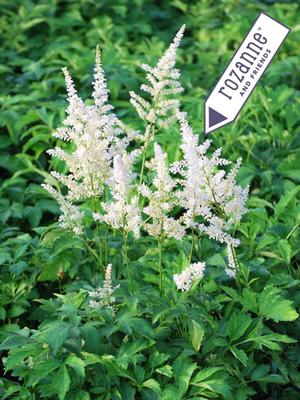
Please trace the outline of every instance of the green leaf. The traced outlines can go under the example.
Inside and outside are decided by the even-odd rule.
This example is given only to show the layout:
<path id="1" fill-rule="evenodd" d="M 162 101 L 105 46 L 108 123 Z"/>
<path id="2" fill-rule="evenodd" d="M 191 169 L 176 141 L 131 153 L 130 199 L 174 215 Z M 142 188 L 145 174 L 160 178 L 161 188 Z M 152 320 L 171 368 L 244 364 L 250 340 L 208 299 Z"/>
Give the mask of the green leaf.
<path id="1" fill-rule="evenodd" d="M 195 320 L 191 320 L 189 326 L 189 334 L 193 347 L 196 350 L 194 351 L 199 351 L 202 341 L 204 337 L 204 333 L 205 333 L 203 329 Z"/>
<path id="2" fill-rule="evenodd" d="M 233 313 L 230 317 L 227 327 L 227 333 L 229 337 L 231 342 L 232 342 L 238 339 L 244 334 L 251 324 L 252 320 L 247 314 L 240 312 L 239 314 Z"/>
<path id="3" fill-rule="evenodd" d="M 89 393 L 85 391 L 81 390 L 76 394 L 75 399 L 76 400 L 91 400 Z"/>
<path id="4" fill-rule="evenodd" d="M 74 354 L 69 354 L 66 360 L 65 359 L 65 364 L 74 369 L 81 377 L 85 377 L 85 362 Z"/>
<path id="5" fill-rule="evenodd" d="M 245 367 L 247 366 L 248 358 L 247 354 L 243 350 L 239 349 L 235 346 L 232 346 L 230 349 L 230 350 L 236 359 L 237 358 Z"/>
<path id="6" fill-rule="evenodd" d="M 255 381 L 255 380 L 259 379 L 268 373 L 270 369 L 270 366 L 268 365 L 260 365 L 256 367 L 251 374 L 251 380 Z"/>
<path id="7" fill-rule="evenodd" d="M 243 288 L 241 303 L 242 304 L 245 311 L 252 311 L 252 312 L 257 314 L 258 311 L 257 306 L 257 293 L 254 292 L 249 289 L 245 288 L 244 290 Z"/>
<path id="8" fill-rule="evenodd" d="M 69 389 L 70 383 L 70 378 L 66 367 L 64 365 L 62 366 L 61 366 L 59 370 L 55 376 L 53 381 L 57 389 L 57 393 L 59 398 L 59 400 L 64 400 L 65 396 Z"/>
<path id="9" fill-rule="evenodd" d="M 245 341 L 252 341 L 256 343 L 260 349 L 264 346 L 272 350 L 281 350 L 281 346 L 277 343 L 283 342 L 281 343 L 296 343 L 297 341 L 285 335 L 273 333 L 274 334 L 269 334 L 261 336 L 256 336 L 250 337 Z"/>
<path id="10" fill-rule="evenodd" d="M 24 344 L 20 347 L 14 348 L 10 350 L 5 365 L 5 371 L 12 370 L 18 365 L 22 364 L 23 363 L 25 358 L 29 357 L 33 357 L 34 358 L 40 356 L 43 352 L 43 350 L 39 344 L 35 343 L 31 343 L 27 344 Z"/>
<path id="11" fill-rule="evenodd" d="M 178 356 L 173 366 L 174 375 L 176 384 L 178 388 L 178 396 L 183 396 L 186 392 L 188 388 L 191 377 L 193 373 L 197 366 L 197 364 L 192 362 L 189 358 L 182 356 Z"/>
<path id="12" fill-rule="evenodd" d="M 292 321 L 298 318 L 298 314 L 292 305 L 292 301 L 285 299 L 281 296 L 281 290 L 273 286 L 270 285 L 266 287 L 258 297 L 259 314 L 267 319 L 272 319 L 276 322 L 283 321 Z"/>
<path id="13" fill-rule="evenodd" d="M 156 393 L 160 394 L 161 393 L 161 389 L 159 384 L 156 380 L 152 379 L 148 379 L 147 381 L 143 382 L 142 387 L 145 387 L 150 389 Z"/>
<path id="14" fill-rule="evenodd" d="M 223 371 L 223 368 L 221 367 L 207 367 L 209 368 L 204 368 L 199 372 L 197 374 L 192 380 L 192 383 L 195 384 L 208 380 L 208 378 L 221 371 Z"/>
<path id="15" fill-rule="evenodd" d="M 173 376 L 172 367 L 169 365 L 165 365 L 165 366 L 158 368 L 155 370 L 157 373 L 164 375 L 168 377 L 172 377 Z"/>
<path id="16" fill-rule="evenodd" d="M 262 382 L 268 383 L 281 384 L 286 384 L 290 381 L 289 380 L 284 378 L 282 375 L 276 374 L 271 374 L 264 376 L 258 379 L 257 380 L 257 381 Z"/>
<path id="17" fill-rule="evenodd" d="M 211 393 L 216 393 L 221 394 L 223 399 L 230 399 L 232 395 L 230 386 L 227 382 L 227 375 L 223 367 L 209 367 L 205 368 L 201 371 L 192 379 L 191 384 L 201 388 L 201 394 L 207 393 L 207 398 L 212 398 Z"/>
<path id="18" fill-rule="evenodd" d="M 14 348 L 22 346 L 28 342 L 28 338 L 14 333 L 15 334 L 13 334 L 5 339 L 0 345 L 0 351 L 4 350 L 8 350 Z"/>
<path id="19" fill-rule="evenodd" d="M 45 325 L 42 330 L 38 332 L 34 335 L 39 341 L 46 342 L 50 347 L 55 355 L 61 348 L 65 340 L 67 339 L 69 331 L 69 324 L 65 322 L 61 321 L 53 321 Z"/>
<path id="20" fill-rule="evenodd" d="M 52 261 L 46 262 L 42 267 L 42 271 L 39 277 L 39 281 L 55 281 L 59 279 L 58 274 L 58 273 L 62 271 L 66 271 L 69 267 L 70 266 L 70 262 L 66 260 L 62 261 L 60 261 L 56 259 Z"/>
<path id="21" fill-rule="evenodd" d="M 285 263 L 289 265 L 291 260 L 292 253 L 292 249 L 288 241 L 284 239 L 281 239 L 278 243 L 278 249 L 281 256 L 285 262 Z"/>
<path id="22" fill-rule="evenodd" d="M 48 359 L 50 360 L 40 362 L 40 363 L 34 365 L 34 367 L 29 375 L 28 384 L 33 386 L 33 387 L 43 378 L 47 377 L 48 374 L 58 368 L 61 364 L 60 360 L 54 359 Z"/>
<path id="23" fill-rule="evenodd" d="M 102 356 L 101 357 L 101 361 L 103 365 L 107 368 L 108 373 L 112 376 L 117 376 L 125 378 L 130 380 L 134 382 L 135 383 L 136 382 L 134 377 L 131 373 L 121 366 L 118 363 L 115 357 L 111 355 L 104 355 Z"/>
<path id="24" fill-rule="evenodd" d="M 279 202 L 276 204 L 275 209 L 275 216 L 278 218 L 285 211 L 289 204 L 298 193 L 300 191 L 300 187 L 299 185 L 294 188 L 294 189 L 290 191 L 286 194 L 280 198 Z"/>
<path id="25" fill-rule="evenodd" d="M 99 357 L 98 355 L 86 352 L 81 352 L 81 354 L 84 358 L 84 362 L 85 366 L 86 366 L 98 363 L 102 363 L 102 359 L 100 355 Z"/>

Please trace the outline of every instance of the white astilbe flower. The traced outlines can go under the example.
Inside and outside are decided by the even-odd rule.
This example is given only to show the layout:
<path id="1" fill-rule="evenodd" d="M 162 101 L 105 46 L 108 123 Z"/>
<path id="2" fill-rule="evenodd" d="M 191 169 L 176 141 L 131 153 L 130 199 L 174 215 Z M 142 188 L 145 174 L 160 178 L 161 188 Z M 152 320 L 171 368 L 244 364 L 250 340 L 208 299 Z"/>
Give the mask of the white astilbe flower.
<path id="1" fill-rule="evenodd" d="M 70 154 L 58 147 L 47 152 L 51 155 L 57 157 L 65 161 L 69 172 L 67 177 L 54 172 L 54 177 L 68 187 L 68 198 L 72 201 L 82 200 L 101 195 L 103 190 L 103 186 L 109 175 L 111 159 L 117 153 L 124 151 L 127 145 L 128 138 L 124 134 L 124 126 L 112 111 L 112 106 L 107 103 L 108 99 L 108 91 L 104 74 L 101 64 L 100 52 L 97 46 L 92 96 L 95 104 L 87 107 L 79 96 L 78 96 L 71 77 L 67 69 L 63 69 L 65 77 L 68 95 L 68 101 L 67 116 L 64 122 L 64 127 L 57 130 L 54 136 L 65 141 L 72 141 L 75 145 L 75 150 Z"/>
<path id="2" fill-rule="evenodd" d="M 104 74 L 101 64 L 100 50 L 97 46 L 92 96 L 95 104 L 87 107 L 77 93 L 72 79 L 67 69 L 63 67 L 68 96 L 67 116 L 63 123 L 63 127 L 56 130 L 54 136 L 64 141 L 72 142 L 75 146 L 73 152 L 67 152 L 58 146 L 54 149 L 48 151 L 49 154 L 64 161 L 68 169 L 68 174 L 64 175 L 55 171 L 50 172 L 54 178 L 67 187 L 68 192 L 65 197 L 69 207 L 73 202 L 101 196 L 104 185 L 110 174 L 111 161 L 114 155 L 124 152 L 130 139 L 134 135 L 117 117 L 112 111 L 112 106 L 108 104 L 108 91 Z M 47 185 L 48 191 L 52 195 L 49 185 Z"/>
<path id="3" fill-rule="evenodd" d="M 106 308 L 111 311 L 113 316 L 115 315 L 115 309 L 114 305 L 116 300 L 113 294 L 115 290 L 119 288 L 119 285 L 115 286 L 112 285 L 112 265 L 108 263 L 105 273 L 105 278 L 103 284 L 103 286 L 98 288 L 93 291 L 89 291 L 88 294 L 90 299 L 89 304 L 90 308 L 95 309 Z"/>
<path id="4" fill-rule="evenodd" d="M 195 281 L 202 278 L 204 274 L 204 272 L 206 265 L 204 262 L 196 262 L 198 263 L 193 263 L 188 266 L 182 273 L 173 275 L 173 279 L 176 285 L 177 289 L 177 290 L 188 291 L 192 286 Z"/>
<path id="5" fill-rule="evenodd" d="M 135 176 L 131 171 L 133 159 L 129 159 L 125 153 L 122 157 L 118 154 L 114 158 L 114 164 L 111 177 L 108 182 L 112 196 L 112 201 L 106 202 L 102 204 L 104 211 L 103 215 L 96 213 L 93 214 L 95 220 L 98 220 L 110 225 L 115 229 L 122 229 L 126 232 L 133 231 L 135 238 L 139 237 L 141 220 L 140 210 L 138 206 L 138 196 L 130 196 L 130 192 L 132 191 L 132 182 Z"/>
<path id="6" fill-rule="evenodd" d="M 68 191 L 66 196 L 64 208 L 71 206 L 73 202 L 83 201 L 87 199 L 100 197 L 104 189 L 105 184 L 110 175 L 111 165 L 114 155 L 124 153 L 130 140 L 135 136 L 135 132 L 127 128 L 112 111 L 113 107 L 107 103 L 109 93 L 101 63 L 100 51 L 97 46 L 96 55 L 96 61 L 94 70 L 93 91 L 92 96 L 94 100 L 94 105 L 86 106 L 77 93 L 72 79 L 67 69 L 63 68 L 66 83 L 68 98 L 67 116 L 63 123 L 63 127 L 57 129 L 54 136 L 62 140 L 73 143 L 74 150 L 69 153 L 58 146 L 47 153 L 64 161 L 68 170 L 68 174 L 62 174 L 56 171 L 51 172 L 52 176 L 59 182 L 67 187 Z M 47 184 L 47 189 L 50 194 L 55 193 L 55 189 L 51 190 Z M 61 226 L 68 226 L 62 222 L 67 218 L 61 217 Z"/>
<path id="7" fill-rule="evenodd" d="M 172 172 L 179 174 L 182 179 L 179 180 L 182 189 L 177 192 L 178 202 L 186 211 L 184 218 L 187 227 L 197 227 L 211 238 L 223 242 L 237 246 L 240 242 L 231 236 L 229 232 L 234 225 L 240 221 L 242 217 L 247 211 L 246 205 L 249 187 L 242 188 L 236 184 L 236 175 L 241 162 L 240 158 L 228 174 L 223 167 L 231 163 L 228 160 L 221 158 L 221 149 L 217 149 L 209 158 L 206 153 L 210 145 L 210 140 L 206 140 L 202 145 L 198 145 L 198 139 L 193 133 L 186 119 L 186 114 L 181 111 L 178 115 L 181 129 L 182 141 L 181 148 L 183 152 L 183 160 L 173 164 L 172 168 Z M 196 216 L 204 218 L 204 223 L 195 223 Z"/>
<path id="8" fill-rule="evenodd" d="M 143 64 L 141 67 L 147 72 L 146 77 L 149 83 L 148 85 L 144 84 L 140 86 L 142 90 L 150 94 L 152 100 L 148 101 L 134 92 L 130 92 L 131 99 L 130 101 L 136 109 L 140 117 L 152 124 L 155 124 L 161 127 L 166 127 L 176 120 L 176 114 L 179 109 L 180 101 L 173 98 L 173 96 L 184 91 L 179 81 L 180 74 L 179 70 L 175 68 L 176 58 L 176 53 L 181 41 L 185 29 L 185 25 L 183 25 L 176 35 L 173 41 L 162 57 L 160 59 L 155 67 L 152 67 L 147 64 Z"/>
<path id="9" fill-rule="evenodd" d="M 82 225 L 83 214 L 80 210 L 79 207 L 73 204 L 60 193 L 55 189 L 51 186 L 47 184 L 42 184 L 43 188 L 48 191 L 51 196 L 56 199 L 60 207 L 60 210 L 62 214 L 59 218 L 58 222 L 61 227 L 66 230 L 70 230 L 77 235 L 81 235 L 83 232 L 83 223 Z"/>
<path id="10" fill-rule="evenodd" d="M 169 169 L 167 165 L 167 156 L 162 150 L 159 144 L 155 143 L 154 148 L 154 157 L 151 161 L 147 163 L 147 167 L 155 173 L 155 176 L 152 183 L 154 191 L 152 190 L 145 184 L 140 185 L 139 190 L 140 194 L 150 201 L 143 211 L 147 215 L 148 215 L 152 222 L 145 222 L 144 225 L 145 230 L 151 235 L 163 239 L 167 237 L 173 237 L 179 240 L 184 236 L 185 230 L 180 220 L 169 216 L 169 214 L 173 209 L 176 204 L 175 199 L 172 193 L 176 183 L 171 177 L 169 173 Z"/>

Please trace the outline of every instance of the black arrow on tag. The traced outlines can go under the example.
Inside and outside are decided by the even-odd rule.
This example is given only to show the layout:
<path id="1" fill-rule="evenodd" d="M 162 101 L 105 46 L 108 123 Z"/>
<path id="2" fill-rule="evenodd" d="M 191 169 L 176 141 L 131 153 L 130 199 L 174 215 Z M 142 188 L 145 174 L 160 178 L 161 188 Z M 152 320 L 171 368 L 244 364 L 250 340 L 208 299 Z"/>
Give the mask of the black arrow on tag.
<path id="1" fill-rule="evenodd" d="M 211 127 L 227 119 L 227 117 L 226 117 L 220 113 L 210 107 L 209 108 L 209 116 L 208 114 L 209 127 Z"/>

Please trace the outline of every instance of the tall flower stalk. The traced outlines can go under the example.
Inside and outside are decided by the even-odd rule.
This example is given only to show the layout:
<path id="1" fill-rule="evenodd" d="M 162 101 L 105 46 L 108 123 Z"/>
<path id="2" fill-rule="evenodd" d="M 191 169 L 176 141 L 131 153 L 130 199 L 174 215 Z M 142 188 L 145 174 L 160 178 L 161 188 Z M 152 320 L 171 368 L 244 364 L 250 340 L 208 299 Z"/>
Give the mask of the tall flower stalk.
<path id="1" fill-rule="evenodd" d="M 149 222 L 144 222 L 143 227 L 149 234 L 157 238 L 158 244 L 158 259 L 159 281 L 160 293 L 162 294 L 163 291 L 162 264 L 163 243 L 166 237 L 173 237 L 180 241 L 185 233 L 185 230 L 180 219 L 176 219 L 170 215 L 176 205 L 176 199 L 173 194 L 176 183 L 171 177 L 169 173 L 169 169 L 167 163 L 167 155 L 162 150 L 159 144 L 155 143 L 154 148 L 154 158 L 147 163 L 148 169 L 154 172 L 155 176 L 150 187 L 145 184 L 139 185 L 139 190 L 142 196 L 147 200 L 148 204 L 144 207 L 143 211 L 148 217 Z"/>
<path id="2" fill-rule="evenodd" d="M 173 97 L 184 90 L 179 81 L 180 75 L 180 71 L 175 68 L 177 50 L 182 39 L 185 28 L 184 24 L 174 37 L 173 41 L 163 55 L 158 61 L 154 68 L 147 64 L 142 64 L 142 68 L 146 73 L 146 77 L 148 84 L 141 84 L 141 90 L 148 94 L 149 100 L 144 98 L 133 91 L 130 92 L 130 102 L 135 108 L 140 118 L 146 122 L 145 134 L 139 138 L 143 141 L 142 160 L 139 185 L 143 183 L 146 155 L 149 145 L 154 138 L 156 129 L 162 128 L 166 128 L 177 120 L 177 114 L 180 104 L 179 100 Z"/>

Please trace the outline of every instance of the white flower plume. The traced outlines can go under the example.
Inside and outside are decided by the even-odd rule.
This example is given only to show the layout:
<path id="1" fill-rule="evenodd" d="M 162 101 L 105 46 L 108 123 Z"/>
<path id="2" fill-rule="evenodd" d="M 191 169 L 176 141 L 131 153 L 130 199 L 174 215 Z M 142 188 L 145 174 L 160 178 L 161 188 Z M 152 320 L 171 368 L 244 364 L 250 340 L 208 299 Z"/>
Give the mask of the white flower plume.
<path id="1" fill-rule="evenodd" d="M 88 292 L 89 297 L 90 299 L 89 304 L 90 308 L 95 309 L 106 308 L 111 310 L 113 317 L 115 313 L 115 309 L 114 305 L 116 301 L 115 297 L 113 295 L 114 291 L 119 288 L 119 285 L 115 286 L 112 285 L 112 265 L 108 264 L 106 268 L 105 274 L 105 278 L 103 284 L 103 286 L 98 288 L 93 291 Z"/>
<path id="2" fill-rule="evenodd" d="M 58 222 L 61 227 L 66 230 L 70 230 L 77 235 L 81 235 L 83 232 L 83 225 L 82 221 L 84 214 L 80 211 L 79 207 L 73 204 L 54 188 L 47 184 L 42 184 L 42 187 L 46 190 L 51 194 L 53 198 L 55 198 L 58 203 L 60 207 L 60 210 L 62 214 L 59 218 Z"/>
<path id="3" fill-rule="evenodd" d="M 67 116 L 63 123 L 64 127 L 57 130 L 54 136 L 65 141 L 71 141 L 75 146 L 75 151 L 68 153 L 59 147 L 47 152 L 51 155 L 57 157 L 65 161 L 69 172 L 67 176 L 54 173 L 55 178 L 62 182 L 68 189 L 68 198 L 71 200 L 82 200 L 101 195 L 104 184 L 109 175 L 110 162 L 118 147 L 118 150 L 125 150 L 126 145 L 120 136 L 124 134 L 121 122 L 112 111 L 112 106 L 107 104 L 108 98 L 108 91 L 104 74 L 101 64 L 100 52 L 97 46 L 96 57 L 96 63 L 94 71 L 93 92 L 93 96 L 95 104 L 91 106 L 86 106 L 80 97 L 78 96 L 71 77 L 67 69 L 63 69 L 65 77 L 68 95 L 68 101 Z"/>
<path id="4" fill-rule="evenodd" d="M 221 157 L 221 149 L 217 149 L 210 158 L 206 154 L 211 142 L 207 139 L 202 145 L 198 145 L 198 141 L 187 121 L 185 113 L 180 112 L 178 115 L 180 123 L 182 138 L 182 143 L 181 148 L 183 152 L 183 160 L 173 164 L 172 171 L 179 174 L 183 179 L 179 180 L 183 189 L 177 192 L 178 199 L 180 204 L 186 211 L 184 218 L 187 226 L 196 226 L 210 237 L 219 241 L 237 246 L 240 242 L 231 236 L 229 232 L 234 225 L 240 221 L 242 217 L 247 211 L 246 205 L 249 187 L 242 188 L 236 184 L 236 175 L 241 162 L 240 158 L 228 174 L 223 167 L 231 163 L 227 160 Z M 204 219 L 204 223 L 196 223 L 196 217 L 200 217 Z"/>
<path id="5" fill-rule="evenodd" d="M 131 171 L 133 160 L 127 157 L 126 152 L 122 158 L 119 154 L 114 157 L 114 163 L 111 177 L 108 181 L 112 196 L 112 200 L 101 204 L 104 210 L 104 214 L 94 213 L 94 219 L 104 222 L 109 225 L 110 225 L 115 229 L 123 229 L 127 232 L 132 231 L 136 237 L 139 237 L 140 231 L 141 217 L 138 205 L 138 196 L 131 196 L 132 188 L 132 183 L 135 176 Z"/>
<path id="6" fill-rule="evenodd" d="M 67 69 L 63 68 L 67 89 L 68 99 L 67 115 L 63 123 L 63 128 L 58 128 L 54 135 L 55 137 L 73 144 L 73 150 L 69 152 L 58 146 L 47 152 L 52 156 L 56 157 L 64 161 L 67 167 L 68 173 L 62 174 L 56 171 L 51 172 L 54 178 L 67 187 L 68 191 L 65 200 L 69 206 L 73 203 L 94 197 L 97 198 L 101 196 L 106 182 L 110 175 L 112 159 L 116 154 L 124 153 L 130 140 L 130 135 L 135 136 L 117 117 L 112 111 L 113 107 L 107 103 L 109 93 L 101 63 L 100 50 L 97 46 L 92 95 L 95 105 L 86 106 L 83 101 L 78 95 L 71 77 Z M 45 188 L 51 195 L 55 194 L 55 189 L 46 184 Z M 56 201 L 59 197 L 55 195 Z"/>
<path id="7" fill-rule="evenodd" d="M 144 84 L 140 86 L 142 90 L 150 94 L 151 101 L 148 101 L 134 92 L 130 91 L 131 102 L 136 109 L 140 117 L 152 124 L 156 124 L 161 127 L 166 127 L 176 120 L 176 113 L 179 109 L 180 104 L 179 100 L 175 99 L 173 96 L 184 91 L 179 81 L 180 75 L 180 71 L 175 68 L 176 58 L 176 53 L 181 41 L 185 29 L 185 25 L 183 25 L 176 35 L 173 41 L 162 57 L 160 59 L 155 67 L 152 67 L 147 64 L 143 64 L 142 67 L 146 72 L 146 77 L 149 83 L 148 85 Z"/>
<path id="8" fill-rule="evenodd" d="M 195 281 L 202 278 L 204 274 L 204 272 L 206 265 L 204 262 L 199 262 L 191 264 L 182 272 L 183 273 L 173 275 L 173 279 L 176 285 L 177 289 L 177 290 L 188 291 L 192 286 Z"/>
<path id="9" fill-rule="evenodd" d="M 184 236 L 185 230 L 180 220 L 169 216 L 176 204 L 172 191 L 177 183 L 171 178 L 167 164 L 167 155 L 162 150 L 159 144 L 155 143 L 154 148 L 154 157 L 147 165 L 149 169 L 155 172 L 155 177 L 152 182 L 153 190 L 145 184 L 140 185 L 139 191 L 149 202 L 147 206 L 143 210 L 146 215 L 148 215 L 152 222 L 145 222 L 144 227 L 150 235 L 162 238 L 169 237 L 173 237 L 179 240 Z"/>

